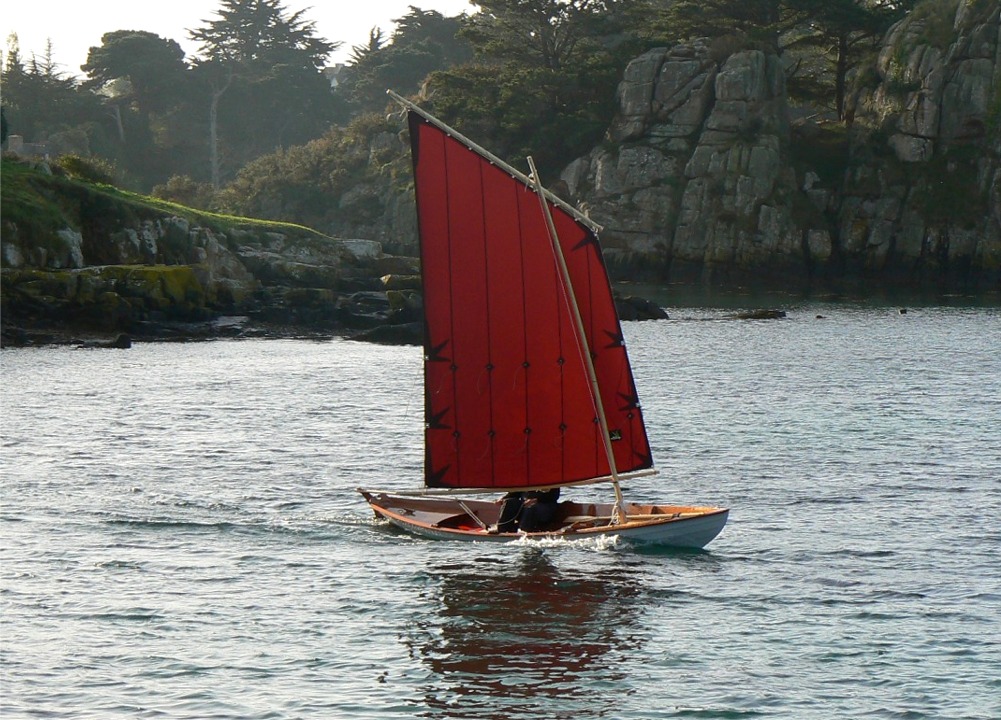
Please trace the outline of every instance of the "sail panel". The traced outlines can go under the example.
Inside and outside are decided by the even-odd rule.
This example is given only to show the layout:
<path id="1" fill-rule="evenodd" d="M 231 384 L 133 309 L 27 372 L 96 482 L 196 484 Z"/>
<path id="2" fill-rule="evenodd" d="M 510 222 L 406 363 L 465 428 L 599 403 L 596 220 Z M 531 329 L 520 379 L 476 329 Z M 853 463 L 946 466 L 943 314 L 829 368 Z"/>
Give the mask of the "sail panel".
<path id="1" fill-rule="evenodd" d="M 514 184 L 493 182 L 484 197 L 486 260 L 487 264 L 486 301 L 490 316 L 489 321 L 491 429 L 492 478 L 527 477 L 529 470 L 529 439 L 523 431 L 529 426 L 528 407 L 516 399 L 527 396 L 528 374 L 522 363 L 527 342 L 524 330 L 529 313 L 525 294 L 510 291 L 521 283 L 523 262 L 518 215 L 509 211 L 516 202 L 518 189 Z"/>
<path id="2" fill-rule="evenodd" d="M 464 452 L 456 452 L 458 477 L 484 478 L 492 476 L 490 377 L 488 368 L 490 361 L 489 328 L 491 324 L 486 293 L 488 270 L 486 258 L 484 198 L 487 191 L 481 173 L 479 158 L 471 152 L 452 152 L 446 154 L 447 190 L 449 206 L 449 238 L 451 305 L 449 320 L 455 352 L 452 369 L 454 380 L 456 423 L 453 434 L 453 445 Z"/>
<path id="3" fill-rule="evenodd" d="M 517 210 L 520 218 L 519 238 L 524 259 L 522 288 L 530 313 L 525 325 L 528 392 L 526 398 L 531 424 L 529 438 L 532 449 L 532 465 L 529 470 L 529 485 L 559 484 L 559 480 L 547 482 L 548 478 L 576 477 L 565 473 L 567 459 L 589 440 L 565 428 L 567 398 L 583 398 L 588 405 L 587 415 L 594 414 L 586 377 L 580 364 L 574 358 L 572 322 L 563 297 L 563 291 L 551 247 L 540 241 L 549 236 L 537 197 L 532 190 L 517 182 L 519 186 Z"/>
<path id="4" fill-rule="evenodd" d="M 409 112 L 409 123 L 413 152 L 425 306 L 426 484 L 433 487 L 506 488 L 571 484 L 610 474 L 579 340 L 538 197 L 533 188 L 415 112 Z M 651 460 L 624 345 L 599 247 L 592 231 L 556 204 L 550 204 L 591 347 L 603 405 L 612 431 L 616 470 L 623 472 L 650 467 Z"/>

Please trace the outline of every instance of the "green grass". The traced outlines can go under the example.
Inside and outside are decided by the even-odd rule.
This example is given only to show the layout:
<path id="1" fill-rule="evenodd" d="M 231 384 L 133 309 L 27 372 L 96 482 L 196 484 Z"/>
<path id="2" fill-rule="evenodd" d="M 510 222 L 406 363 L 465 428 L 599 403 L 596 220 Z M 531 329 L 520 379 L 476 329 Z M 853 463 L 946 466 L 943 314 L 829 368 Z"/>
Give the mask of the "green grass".
<path id="1" fill-rule="evenodd" d="M 334 239 L 311 228 L 293 223 L 249 218 L 191 208 L 177 203 L 109 186 L 103 186 L 102 190 L 107 194 L 138 205 L 185 218 L 213 228 L 223 230 L 229 227 L 248 227 L 271 231 L 293 230 L 310 234 L 322 239 Z"/>
<path id="2" fill-rule="evenodd" d="M 0 213 L 5 225 L 10 221 L 20 225 L 30 225 L 54 231 L 66 225 L 65 212 L 58 201 L 59 191 L 72 182 L 58 177 L 48 177 L 24 164 L 4 158 L 0 170 Z"/>
<path id="3" fill-rule="evenodd" d="M 334 239 L 310 228 L 292 223 L 256 219 L 204 211 L 105 184 L 92 182 L 71 176 L 57 169 L 56 173 L 48 174 L 29 163 L 13 157 L 4 157 L 0 166 L 0 213 L 4 241 L 16 227 L 18 244 L 32 243 L 45 245 L 45 240 L 59 230 L 68 227 L 78 230 L 89 220 L 104 223 L 109 220 L 120 219 L 124 224 L 137 219 L 150 219 L 167 215 L 181 217 L 192 223 L 221 232 L 235 229 L 265 232 L 293 232 L 322 240 Z"/>

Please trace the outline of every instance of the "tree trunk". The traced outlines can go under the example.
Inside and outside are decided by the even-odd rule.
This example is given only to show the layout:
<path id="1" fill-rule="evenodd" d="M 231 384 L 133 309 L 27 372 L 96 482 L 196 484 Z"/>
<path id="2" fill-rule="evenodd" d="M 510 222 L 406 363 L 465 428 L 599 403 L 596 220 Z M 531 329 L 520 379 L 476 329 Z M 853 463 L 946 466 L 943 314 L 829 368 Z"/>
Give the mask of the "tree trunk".
<path id="1" fill-rule="evenodd" d="M 841 34 L 838 39 L 838 53 L 836 67 L 836 109 L 839 120 L 844 121 L 846 116 L 846 90 L 848 67 L 848 59 L 849 43 L 847 34 Z"/>
<path id="2" fill-rule="evenodd" d="M 217 191 L 220 189 L 220 172 L 218 152 L 218 137 L 217 128 L 218 102 L 222 93 L 213 91 L 210 104 L 209 115 L 209 143 L 211 182 L 213 189 Z"/>
<path id="3" fill-rule="evenodd" d="M 227 74 L 226 81 L 220 88 L 213 85 L 209 111 L 209 143 L 211 182 L 213 189 L 217 191 L 221 188 L 221 176 L 218 143 L 218 106 L 220 100 L 231 84 L 233 77 L 232 69 Z"/>
<path id="4" fill-rule="evenodd" d="M 113 104 L 111 113 L 110 113 L 116 124 L 116 128 L 118 133 L 119 141 L 124 144 L 125 140 L 125 133 L 122 119 L 120 106 L 116 104 Z"/>

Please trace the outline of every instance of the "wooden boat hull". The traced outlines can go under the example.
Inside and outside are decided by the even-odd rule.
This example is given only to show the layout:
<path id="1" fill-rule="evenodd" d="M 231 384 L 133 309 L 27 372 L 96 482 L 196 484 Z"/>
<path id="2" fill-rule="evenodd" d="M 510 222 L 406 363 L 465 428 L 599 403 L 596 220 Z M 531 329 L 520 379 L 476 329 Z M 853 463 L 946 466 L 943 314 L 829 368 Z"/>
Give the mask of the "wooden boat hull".
<path id="1" fill-rule="evenodd" d="M 562 501 L 554 525 L 546 531 L 529 533 L 522 532 L 504 533 L 491 532 L 489 528 L 496 524 L 501 509 L 498 502 L 457 498 L 396 495 L 359 490 L 377 516 L 410 533 L 432 539 L 493 542 L 509 542 L 525 538 L 595 539 L 614 536 L 631 543 L 683 548 L 701 548 L 718 535 L 727 521 L 728 509 L 715 507 L 629 504 L 626 509 L 628 519 L 626 523 L 612 525 L 610 521 L 613 505 Z"/>

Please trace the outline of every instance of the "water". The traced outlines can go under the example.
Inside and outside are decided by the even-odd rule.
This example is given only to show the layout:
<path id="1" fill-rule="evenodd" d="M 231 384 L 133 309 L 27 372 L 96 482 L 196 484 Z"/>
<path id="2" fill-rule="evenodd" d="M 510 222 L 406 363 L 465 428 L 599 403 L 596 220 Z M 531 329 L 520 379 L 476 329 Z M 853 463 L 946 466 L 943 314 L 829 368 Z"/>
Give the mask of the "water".
<path id="1" fill-rule="evenodd" d="M 224 341 L 195 344 L 142 344 L 126 350 L 19 349 L 2 352 L 2 676 L 0 714 L 7 718 L 874 718 L 1001 718 L 1001 309 L 883 309 L 803 305 L 780 322 L 727 321 L 722 310 L 674 309 L 670 321 L 625 325 L 661 477 L 630 483 L 627 498 L 731 506 L 730 524 L 705 552 L 641 550 L 614 543 L 471 545 L 410 539 L 374 521 L 354 487 L 402 488 L 417 485 L 422 458 L 419 351 L 339 341 Z"/>

